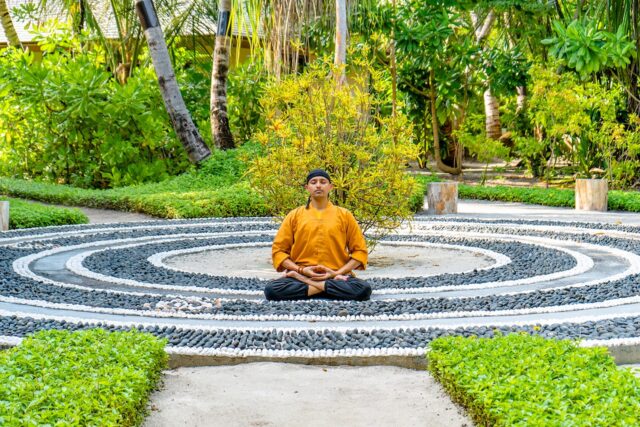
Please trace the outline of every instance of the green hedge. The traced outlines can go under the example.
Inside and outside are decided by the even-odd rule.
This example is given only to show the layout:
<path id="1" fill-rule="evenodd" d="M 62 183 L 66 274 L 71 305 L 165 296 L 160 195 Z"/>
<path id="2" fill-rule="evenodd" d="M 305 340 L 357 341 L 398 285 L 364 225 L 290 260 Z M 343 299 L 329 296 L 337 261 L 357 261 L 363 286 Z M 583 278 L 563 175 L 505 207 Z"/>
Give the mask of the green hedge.
<path id="1" fill-rule="evenodd" d="M 33 203 L 16 199 L 7 199 L 0 198 L 0 200 L 9 200 L 10 212 L 9 219 L 9 225 L 10 229 L 14 229 L 51 226 L 74 224 L 83 224 L 88 223 L 88 219 L 86 215 L 78 209 L 72 208 L 62 208 L 50 206 L 46 206 L 38 203 Z"/>
<path id="2" fill-rule="evenodd" d="M 134 211 L 165 218 L 192 218 L 214 216 L 224 217 L 237 216 L 264 216 L 269 212 L 260 197 L 253 192 L 245 182 L 235 183 L 225 187 L 217 188 L 215 180 L 208 180 L 188 175 L 184 175 L 162 183 L 128 187 L 110 190 L 100 190 L 80 189 L 69 186 L 34 182 L 0 177 L 0 192 L 14 196 L 51 203 L 128 211 Z"/>
<path id="3" fill-rule="evenodd" d="M 148 396 L 155 387 L 167 362 L 167 356 L 164 351 L 165 341 L 137 331 L 109 333 L 100 329 L 79 332 L 59 331 L 42 331 L 26 339 L 17 347 L 0 353 L 0 426 L 61 426 L 66 425 L 101 426 L 133 426 L 141 424 L 146 411 Z"/>
<path id="4" fill-rule="evenodd" d="M 460 199 L 473 199 L 514 202 L 560 207 L 575 207 L 575 192 L 571 189 L 528 187 L 488 186 L 461 184 L 458 189 Z M 608 210 L 640 212 L 640 192 L 634 191 L 628 191 L 610 190 L 608 194 Z M 417 175 L 417 179 L 423 184 L 425 192 L 427 183 L 443 181 L 439 177 L 428 175 Z"/>
<path id="5" fill-rule="evenodd" d="M 245 159 L 257 155 L 258 148 L 246 144 L 241 149 L 222 151 L 217 149 L 212 155 L 200 168 L 162 182 L 157 183 L 103 190 L 84 189 L 63 185 L 37 182 L 8 178 L 0 178 L 0 192 L 12 196 L 58 204 L 140 212 L 158 217 L 173 218 L 227 217 L 244 216 L 268 216 L 271 212 L 259 195 L 251 189 L 245 177 L 246 168 Z M 416 212 L 422 208 L 424 195 L 424 184 L 416 186 L 410 200 L 411 209 Z"/>
<path id="6" fill-rule="evenodd" d="M 0 178 L 0 192 L 12 196 L 58 204 L 140 212 L 159 217 L 170 218 L 224 217 L 239 216 L 264 216 L 268 214 L 268 210 L 261 198 L 249 188 L 248 184 L 243 178 L 245 171 L 245 164 L 242 158 L 253 155 L 254 147 L 248 145 L 240 149 L 223 151 L 217 149 L 209 159 L 196 169 L 163 182 L 104 190 L 84 189 L 69 186 L 7 178 Z"/>
<path id="7" fill-rule="evenodd" d="M 463 405 L 478 425 L 502 426 L 640 426 L 640 381 L 629 370 L 617 368 L 612 357 L 608 355 L 605 348 L 581 348 L 571 341 L 551 340 L 524 334 L 513 334 L 489 339 L 483 338 L 445 337 L 434 340 L 430 345 L 431 350 L 428 354 L 429 369 L 454 399 Z"/>

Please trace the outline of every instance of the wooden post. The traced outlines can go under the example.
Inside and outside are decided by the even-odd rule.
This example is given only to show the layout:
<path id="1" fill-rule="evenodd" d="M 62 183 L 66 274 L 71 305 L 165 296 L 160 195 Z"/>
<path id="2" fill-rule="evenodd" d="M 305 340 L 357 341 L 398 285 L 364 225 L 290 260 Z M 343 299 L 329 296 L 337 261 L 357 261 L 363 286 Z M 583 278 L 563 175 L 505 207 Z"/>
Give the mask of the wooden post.
<path id="1" fill-rule="evenodd" d="M 575 209 L 578 210 L 603 211 L 607 211 L 608 199 L 608 188 L 607 181 L 603 179 L 576 179 L 575 192 Z"/>
<path id="2" fill-rule="evenodd" d="M 428 214 L 452 214 L 457 213 L 458 187 L 458 182 L 437 182 L 435 183 L 429 183 L 427 188 Z"/>
<path id="3" fill-rule="evenodd" d="M 9 228 L 9 202 L 7 201 L 0 201 L 0 231 L 7 231 Z"/>

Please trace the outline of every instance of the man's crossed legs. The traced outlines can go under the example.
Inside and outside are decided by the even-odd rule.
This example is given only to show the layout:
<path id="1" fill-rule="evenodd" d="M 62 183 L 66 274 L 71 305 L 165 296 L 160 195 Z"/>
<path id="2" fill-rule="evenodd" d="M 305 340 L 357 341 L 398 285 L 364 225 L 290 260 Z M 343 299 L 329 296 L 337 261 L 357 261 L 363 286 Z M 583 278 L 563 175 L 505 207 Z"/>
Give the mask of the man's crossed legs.
<path id="1" fill-rule="evenodd" d="M 286 276 L 270 281 L 266 286 L 264 291 L 266 299 L 275 301 L 292 300 L 299 300 L 313 298 L 325 298 L 337 300 L 349 300 L 364 301 L 368 300 L 371 294 L 372 290 L 369 284 L 363 280 L 350 276 L 342 276 L 339 278 L 327 279 L 321 282 L 316 282 L 311 279 L 296 272 L 289 271 Z"/>

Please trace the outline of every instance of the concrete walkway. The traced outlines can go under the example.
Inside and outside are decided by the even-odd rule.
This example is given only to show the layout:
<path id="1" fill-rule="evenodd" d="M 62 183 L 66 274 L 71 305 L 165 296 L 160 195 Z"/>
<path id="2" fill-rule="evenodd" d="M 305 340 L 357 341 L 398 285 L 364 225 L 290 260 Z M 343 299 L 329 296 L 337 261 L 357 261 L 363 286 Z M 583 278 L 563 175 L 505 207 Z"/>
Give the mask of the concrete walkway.
<path id="1" fill-rule="evenodd" d="M 472 421 L 455 406 L 441 388 L 426 371 L 416 371 L 390 366 L 355 367 L 331 367 L 296 365 L 277 363 L 253 363 L 243 365 L 189 368 L 181 368 L 165 372 L 165 386 L 152 396 L 151 412 L 145 423 L 144 427 L 177 427 L 306 426 L 348 426 L 352 427 L 387 426 L 410 426 L 453 427 L 472 426 Z"/>

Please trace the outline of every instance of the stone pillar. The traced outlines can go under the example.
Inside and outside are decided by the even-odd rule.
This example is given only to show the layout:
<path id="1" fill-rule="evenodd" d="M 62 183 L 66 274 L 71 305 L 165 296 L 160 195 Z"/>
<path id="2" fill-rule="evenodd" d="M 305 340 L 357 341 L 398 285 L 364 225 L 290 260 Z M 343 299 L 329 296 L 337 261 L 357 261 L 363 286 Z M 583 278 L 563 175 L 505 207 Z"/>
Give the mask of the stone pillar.
<path id="1" fill-rule="evenodd" d="M 457 213 L 458 187 L 458 182 L 436 182 L 434 183 L 429 183 L 427 188 L 428 214 L 452 214 Z"/>
<path id="2" fill-rule="evenodd" d="M 575 208 L 578 210 L 603 211 L 607 211 L 608 199 L 608 188 L 607 181 L 603 179 L 576 179 L 575 190 Z"/>
<path id="3" fill-rule="evenodd" d="M 9 227 L 9 202 L 7 201 L 0 201 L 0 231 L 7 231 Z"/>

